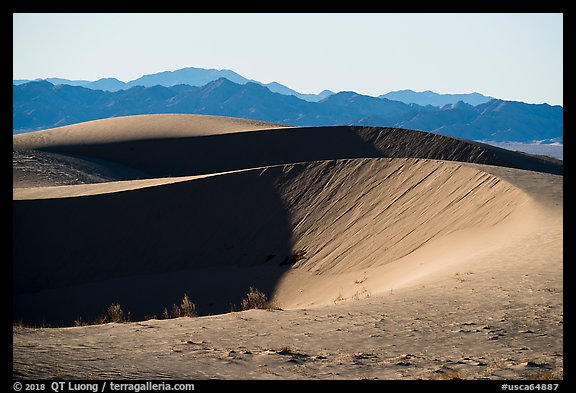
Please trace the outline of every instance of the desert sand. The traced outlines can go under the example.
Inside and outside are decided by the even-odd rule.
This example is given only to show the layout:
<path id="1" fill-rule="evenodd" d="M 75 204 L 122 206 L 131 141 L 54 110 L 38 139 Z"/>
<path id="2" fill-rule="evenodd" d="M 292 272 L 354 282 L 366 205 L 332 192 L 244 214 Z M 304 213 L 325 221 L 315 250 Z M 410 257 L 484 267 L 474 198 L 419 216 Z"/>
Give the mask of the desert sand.
<path id="1" fill-rule="evenodd" d="M 563 165 L 557 160 L 517 153 L 482 144 L 418 131 L 371 127 L 289 127 L 240 119 L 193 115 L 146 115 L 97 121 L 13 136 L 13 302 L 16 324 L 13 331 L 14 378 L 339 379 L 563 379 Z M 72 327 L 79 318 L 91 321 L 117 301 L 135 322 Z M 200 318 L 161 319 L 163 308 L 179 303 L 185 292 L 198 307 Z M 251 286 L 266 293 L 274 305 L 271 309 L 240 311 L 241 300 Z M 63 327 L 33 328 L 34 323 Z"/>

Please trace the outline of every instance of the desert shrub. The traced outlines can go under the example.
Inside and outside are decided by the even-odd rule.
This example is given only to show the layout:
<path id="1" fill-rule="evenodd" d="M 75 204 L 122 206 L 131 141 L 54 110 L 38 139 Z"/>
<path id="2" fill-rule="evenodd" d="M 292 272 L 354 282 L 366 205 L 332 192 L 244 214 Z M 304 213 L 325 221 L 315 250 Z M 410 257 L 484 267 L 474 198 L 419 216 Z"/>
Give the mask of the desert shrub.
<path id="1" fill-rule="evenodd" d="M 37 327 L 35 325 L 31 323 L 27 323 L 20 319 L 16 321 L 12 321 L 12 325 L 13 327 L 26 328 L 33 328 Z"/>
<path id="2" fill-rule="evenodd" d="M 180 307 L 174 303 L 171 315 L 171 318 L 178 318 L 182 316 L 181 313 Z"/>
<path id="3" fill-rule="evenodd" d="M 112 303 L 107 309 L 105 313 L 101 316 L 97 317 L 93 324 L 103 324 L 111 322 L 118 323 L 123 323 L 130 322 L 130 313 L 125 314 L 121 307 L 119 303 Z M 79 326 L 88 325 L 80 317 L 79 320 L 75 321 L 75 326 Z"/>
<path id="4" fill-rule="evenodd" d="M 104 314 L 102 314 L 94 320 L 93 324 L 99 325 L 100 324 L 105 324 L 109 322 L 109 321 L 106 315 Z"/>
<path id="5" fill-rule="evenodd" d="M 245 296 L 242 301 L 242 310 L 257 309 L 267 309 L 271 307 L 271 306 L 266 295 L 256 288 L 250 287 L 248 292 Z"/>
<path id="6" fill-rule="evenodd" d="M 51 328 L 58 327 L 60 326 L 53 325 L 44 321 L 36 322 L 25 322 L 22 320 L 15 320 L 17 321 L 13 321 L 13 327 L 20 328 L 32 328 L 36 329 L 41 328 Z"/>
<path id="7" fill-rule="evenodd" d="M 113 303 L 108 307 L 107 312 L 108 319 L 112 322 L 120 323 L 125 321 L 124 313 L 119 303 Z"/>
<path id="8" fill-rule="evenodd" d="M 194 317 L 198 316 L 197 311 L 196 305 L 190 301 L 190 300 L 187 294 L 185 294 L 183 298 L 182 302 L 180 306 L 181 314 L 181 316 L 188 317 Z"/>
<path id="9" fill-rule="evenodd" d="M 106 312 L 106 317 L 107 321 L 111 322 L 120 323 L 129 322 L 130 320 L 130 314 L 125 315 L 125 314 L 121 307 L 119 303 L 112 303 L 108 308 Z"/>
<path id="10" fill-rule="evenodd" d="M 191 302 L 187 294 L 185 294 L 182 301 L 180 305 L 173 304 L 171 313 L 169 313 L 168 309 L 164 307 L 163 314 L 165 319 L 173 318 L 186 317 L 198 317 L 197 307 L 195 303 Z"/>

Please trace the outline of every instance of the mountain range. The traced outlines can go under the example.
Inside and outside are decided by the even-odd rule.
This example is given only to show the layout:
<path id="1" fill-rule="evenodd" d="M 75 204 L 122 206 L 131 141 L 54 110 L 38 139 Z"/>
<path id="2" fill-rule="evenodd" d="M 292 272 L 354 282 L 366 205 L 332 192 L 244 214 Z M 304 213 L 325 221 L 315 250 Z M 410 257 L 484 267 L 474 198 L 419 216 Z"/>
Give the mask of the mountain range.
<path id="1" fill-rule="evenodd" d="M 381 97 L 373 97 L 351 92 L 332 93 L 314 102 L 289 95 L 271 91 L 270 87 L 256 82 L 237 83 L 224 76 L 200 86 L 192 86 L 181 78 L 183 74 L 177 71 L 140 77 L 133 87 L 115 91 L 97 90 L 89 87 L 66 84 L 54 84 L 47 81 L 34 81 L 13 85 L 13 133 L 60 126 L 95 119 L 128 115 L 159 113 L 195 113 L 239 117 L 298 126 L 349 125 L 386 126 L 415 129 L 474 140 L 483 140 L 529 142 L 537 140 L 563 141 L 563 107 L 544 104 L 531 104 L 493 99 L 475 106 L 462 101 L 441 106 L 410 104 Z M 115 84 L 110 79 L 88 83 Z M 159 79 L 172 86 L 158 85 Z"/>
<path id="2" fill-rule="evenodd" d="M 303 94 L 277 82 L 265 83 L 246 78 L 231 70 L 222 70 L 189 67 L 173 71 L 167 71 L 146 75 L 126 83 L 114 78 L 103 78 L 96 81 L 78 80 L 71 80 L 59 78 L 52 78 L 42 79 L 55 85 L 62 85 L 81 86 L 89 89 L 115 92 L 116 91 L 129 89 L 137 86 L 150 87 L 158 85 L 168 87 L 183 84 L 194 86 L 203 86 L 220 78 L 225 78 L 235 83 L 242 85 L 249 83 L 255 83 L 266 87 L 273 92 L 285 95 L 292 95 L 306 101 L 316 102 L 334 93 L 329 90 L 325 90 L 318 94 Z M 13 80 L 13 85 L 18 85 L 30 82 L 32 80 Z M 41 78 L 34 81 L 42 80 Z"/>
<path id="3" fill-rule="evenodd" d="M 428 90 L 421 92 L 417 92 L 407 89 L 403 90 L 395 91 L 379 96 L 379 98 L 386 98 L 391 100 L 400 101 L 408 104 L 413 103 L 423 106 L 430 105 L 440 107 L 456 103 L 460 101 L 475 106 L 485 103 L 493 99 L 493 97 L 485 96 L 479 93 L 457 94 L 441 94 Z"/>
<path id="4" fill-rule="evenodd" d="M 74 86 L 80 86 L 95 90 L 114 91 L 125 90 L 136 86 L 151 87 L 157 85 L 168 87 L 183 84 L 194 86 L 203 86 L 220 78 L 225 78 L 235 83 L 243 85 L 250 82 L 259 84 L 266 87 L 273 92 L 285 95 L 292 95 L 305 101 L 317 102 L 333 94 L 331 90 L 325 90 L 318 94 L 303 94 L 277 82 L 265 83 L 246 78 L 231 70 L 204 69 L 202 68 L 189 67 L 178 70 L 161 72 L 146 75 L 128 82 L 124 82 L 110 77 L 94 81 L 82 80 L 73 80 L 58 78 L 35 79 L 35 81 L 45 80 L 55 85 L 64 84 Z M 440 94 L 429 90 L 421 92 L 408 90 L 391 91 L 378 97 L 403 102 L 408 104 L 413 103 L 423 106 L 430 105 L 439 107 L 461 101 L 475 106 L 487 102 L 493 98 L 476 92 L 467 94 Z M 30 82 L 33 80 L 22 79 L 13 81 L 14 86 Z"/>

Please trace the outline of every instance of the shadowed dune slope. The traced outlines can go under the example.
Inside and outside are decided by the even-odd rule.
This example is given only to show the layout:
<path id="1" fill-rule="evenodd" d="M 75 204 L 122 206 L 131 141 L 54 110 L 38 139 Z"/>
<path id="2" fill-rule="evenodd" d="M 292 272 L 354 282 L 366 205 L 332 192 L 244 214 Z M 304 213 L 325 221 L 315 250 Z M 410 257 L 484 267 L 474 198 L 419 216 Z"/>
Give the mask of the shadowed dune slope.
<path id="1" fill-rule="evenodd" d="M 252 378 L 387 379 L 561 379 L 563 374 L 563 191 L 562 163 L 472 142 L 423 132 L 379 127 L 334 127 L 290 128 L 238 119 L 193 115 L 152 115 L 110 119 L 14 136 L 12 233 L 13 375 L 16 379 L 103 378 L 248 379 Z M 18 326 L 18 322 L 62 326 L 94 322 L 115 302 L 136 322 L 46 330 Z M 238 312 L 250 286 L 269 296 L 275 309 Z M 202 318 L 161 319 L 181 302 L 186 293 Z"/>
<path id="2" fill-rule="evenodd" d="M 16 318 L 68 323 L 80 315 L 89 315 L 89 309 L 100 311 L 112 302 L 120 302 L 137 317 L 156 314 L 186 293 L 199 305 L 201 314 L 229 311 L 231 303 L 237 304 L 249 286 L 258 286 L 271 295 L 289 272 L 313 273 L 319 282 L 346 273 L 372 270 L 394 262 L 447 236 L 470 228 L 485 229 L 499 225 L 526 207 L 530 199 L 524 192 L 495 176 L 462 164 L 422 159 L 352 159 L 322 161 L 276 166 L 179 181 L 168 179 L 153 186 L 135 189 L 118 187 L 113 192 L 103 193 L 112 183 L 95 184 L 91 195 L 75 196 L 75 186 L 56 187 L 59 197 L 46 199 L 14 200 L 14 298 Z M 286 296 L 279 294 L 274 299 L 281 305 L 332 302 L 333 294 L 328 292 L 325 298 L 297 299 L 299 283 L 295 275 Z M 291 255 L 304 249 L 306 257 L 299 261 L 290 260 Z M 53 306 L 65 303 L 65 308 Z"/>
<path id="3" fill-rule="evenodd" d="M 14 151 L 22 151 L 41 150 L 60 157 L 71 157 L 84 162 L 84 169 L 92 161 L 97 168 L 108 163 L 117 167 L 115 180 L 142 178 L 195 175 L 299 162 L 355 158 L 426 158 L 503 166 L 559 174 L 563 171 L 562 163 L 518 153 L 479 143 L 418 131 L 378 127 L 358 127 L 348 126 L 330 127 L 272 128 L 266 123 L 243 123 L 241 119 L 219 118 L 215 116 L 187 115 L 149 115 L 108 119 L 13 136 Z M 88 182 L 75 174 L 65 179 L 52 178 L 52 185 Z M 21 177 L 21 173 L 15 169 L 15 182 Z M 108 173 L 103 181 L 115 177 Z"/>
<path id="4" fill-rule="evenodd" d="M 378 293 L 391 286 L 397 287 L 441 266 L 446 261 L 457 261 L 479 253 L 479 238 L 492 248 L 488 233 L 531 231 L 535 222 L 517 220 L 535 216 L 535 205 L 561 204 L 562 164 L 478 143 L 418 131 L 378 127 L 288 127 L 249 120 L 199 115 L 146 115 L 102 120 L 13 136 L 13 286 L 15 319 L 69 324 L 78 317 L 93 318 L 113 302 L 119 302 L 137 318 L 160 313 L 187 293 L 204 314 L 221 313 L 237 307 L 250 285 L 266 291 L 280 307 L 299 307 L 331 303 L 339 292 L 353 294 L 358 282 L 364 290 Z M 551 203 L 541 188 L 550 189 Z M 425 270 L 421 266 L 425 261 L 432 261 Z"/>

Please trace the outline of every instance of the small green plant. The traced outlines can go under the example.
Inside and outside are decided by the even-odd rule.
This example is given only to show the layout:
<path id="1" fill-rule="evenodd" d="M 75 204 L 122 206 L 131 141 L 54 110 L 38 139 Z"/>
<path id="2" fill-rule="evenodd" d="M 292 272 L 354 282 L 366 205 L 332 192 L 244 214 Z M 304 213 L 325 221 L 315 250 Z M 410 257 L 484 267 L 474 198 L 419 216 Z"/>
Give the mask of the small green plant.
<path id="1" fill-rule="evenodd" d="M 271 308 L 271 306 L 266 295 L 262 292 L 256 288 L 250 287 L 248 292 L 243 299 L 241 304 L 243 310 L 256 309 L 267 309 Z"/>

